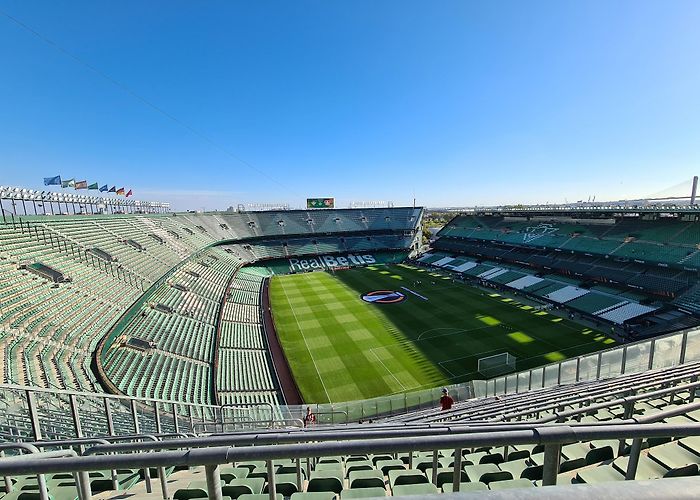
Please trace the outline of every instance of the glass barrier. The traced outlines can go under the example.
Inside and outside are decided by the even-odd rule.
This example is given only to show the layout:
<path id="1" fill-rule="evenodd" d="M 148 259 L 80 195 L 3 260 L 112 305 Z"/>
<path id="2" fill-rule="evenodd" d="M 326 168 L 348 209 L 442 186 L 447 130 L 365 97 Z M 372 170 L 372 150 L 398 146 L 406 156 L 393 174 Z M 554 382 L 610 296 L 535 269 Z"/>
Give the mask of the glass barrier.
<path id="1" fill-rule="evenodd" d="M 46 439 L 86 437 L 110 434 L 197 432 L 227 432 L 244 429 L 301 425 L 308 406 L 316 416 L 316 425 L 357 422 L 438 407 L 441 394 L 441 387 L 362 400 L 339 403 L 291 406 L 273 406 L 265 403 L 231 406 L 196 405 L 152 400 L 133 400 L 126 397 L 25 388 L 20 386 L 0 385 L 0 440 L 32 440 L 36 434 Z M 613 348 L 607 350 L 488 380 L 478 380 L 447 386 L 454 401 L 513 393 L 566 384 L 673 366 L 683 363 L 700 361 L 700 327 L 690 330 Z M 32 419 L 32 405 L 36 413 Z"/>
<path id="2" fill-rule="evenodd" d="M 625 352 L 624 373 L 635 373 L 644 371 L 648 369 L 649 361 L 649 342 L 643 342 L 636 344 L 632 344 L 625 347 Z"/>
<path id="3" fill-rule="evenodd" d="M 436 408 L 442 395 L 442 388 L 438 387 L 417 391 L 397 394 L 362 400 L 328 404 L 315 404 L 310 406 L 315 416 L 317 424 L 333 424 L 365 421 L 377 417 L 385 417 L 423 409 Z M 450 396 L 456 401 L 463 401 L 475 397 L 472 382 L 447 386 Z M 304 418 L 302 414 L 296 418 Z"/>
<path id="4" fill-rule="evenodd" d="M 700 360 L 700 329 L 694 331 L 690 331 L 686 333 L 685 350 L 684 363 Z"/>
<path id="5" fill-rule="evenodd" d="M 550 387 L 558 385 L 559 381 L 559 364 L 546 365 L 544 368 L 544 376 L 543 387 Z"/>
<path id="6" fill-rule="evenodd" d="M 675 336 L 656 339 L 654 343 L 654 354 L 652 368 L 656 369 L 674 366 L 678 365 L 680 362 L 680 355 L 683 337 L 682 335 L 677 335 Z"/>
<path id="7" fill-rule="evenodd" d="M 613 377 L 625 373 L 632 373 L 675 366 L 679 364 L 700 361 L 700 328 L 673 333 L 653 339 L 615 347 L 599 352 L 565 360 L 527 371 L 507 375 L 484 381 L 472 381 L 476 397 L 524 391 L 563 384 Z"/>
<path id="8" fill-rule="evenodd" d="M 620 375 L 622 371 L 623 349 L 616 349 L 608 351 L 604 351 L 600 353 L 600 368 L 598 371 L 598 378 L 608 378 Z"/>
<path id="9" fill-rule="evenodd" d="M 577 380 L 577 370 L 578 360 L 575 358 L 561 362 L 560 375 L 560 384 L 566 384 L 575 383 Z"/>
<path id="10" fill-rule="evenodd" d="M 530 371 L 530 389 L 538 389 L 543 387 L 544 377 L 544 368 L 537 368 Z M 524 389 L 520 391 L 523 392 Z"/>

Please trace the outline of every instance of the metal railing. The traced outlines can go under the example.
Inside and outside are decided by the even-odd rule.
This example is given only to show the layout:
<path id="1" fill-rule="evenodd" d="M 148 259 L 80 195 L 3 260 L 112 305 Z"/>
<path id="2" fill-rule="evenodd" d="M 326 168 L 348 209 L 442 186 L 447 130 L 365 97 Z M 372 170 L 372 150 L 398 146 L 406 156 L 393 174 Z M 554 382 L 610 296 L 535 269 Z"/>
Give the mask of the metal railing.
<path id="1" fill-rule="evenodd" d="M 296 462 L 298 482 L 301 477 L 301 459 L 354 454 L 408 453 L 409 461 L 413 459 L 414 452 L 433 452 L 432 482 L 436 484 L 439 450 L 454 450 L 453 490 L 460 491 L 462 450 L 489 447 L 503 447 L 523 445 L 543 445 L 542 486 L 555 485 L 560 468 L 562 446 L 569 443 L 598 440 L 632 440 L 625 479 L 634 479 L 644 439 L 700 436 L 700 424 L 673 425 L 669 424 L 623 423 L 610 425 L 544 425 L 502 424 L 498 426 L 437 426 L 431 429 L 399 429 L 383 426 L 358 426 L 356 430 L 298 431 L 280 434 L 271 433 L 224 436 L 126 444 L 99 444 L 89 449 L 83 456 L 66 458 L 43 458 L 21 457 L 0 459 L 0 474 L 4 477 L 29 474 L 82 473 L 90 471 L 110 469 L 138 469 L 205 466 L 208 497 L 217 500 L 222 500 L 220 465 L 251 460 L 266 461 L 269 498 L 275 498 L 276 490 L 273 460 L 290 459 Z M 89 500 L 91 496 L 89 481 L 76 483 L 81 500 Z M 646 421 L 657 420 L 685 408 L 675 408 L 671 411 L 649 417 Z M 167 484 L 161 480 L 163 497 L 168 498 Z M 242 445 L 247 440 L 256 442 L 255 446 Z M 425 435 L 425 430 L 432 430 L 431 435 Z"/>
<path id="2" fill-rule="evenodd" d="M 113 395 L 10 385 L 0 385 L 0 413 L 0 439 L 13 440 L 36 439 L 40 436 L 55 438 L 80 437 L 148 432 L 226 432 L 242 428 L 299 425 L 307 406 L 238 405 L 235 409 L 224 406 L 192 404 L 166 400 L 133 398 Z M 622 346 L 485 381 L 475 381 L 448 386 L 455 400 L 462 401 L 474 398 L 517 393 L 575 383 L 609 378 L 700 361 L 700 327 Z M 309 405 L 317 416 L 317 425 L 360 422 L 382 416 L 397 415 L 435 407 L 440 395 L 439 387 L 425 390 L 350 402 Z"/>
<path id="3" fill-rule="evenodd" d="M 21 441 L 49 439 L 83 438 L 147 433 L 156 434 L 168 433 L 227 432 L 238 429 L 249 429 L 288 426 L 302 427 L 303 423 L 298 419 L 282 414 L 279 408 L 267 403 L 240 405 L 234 407 L 186 403 L 168 400 L 135 398 L 103 393 L 88 393 L 48 388 L 27 387 L 18 385 L 0 384 L 0 441 Z"/>

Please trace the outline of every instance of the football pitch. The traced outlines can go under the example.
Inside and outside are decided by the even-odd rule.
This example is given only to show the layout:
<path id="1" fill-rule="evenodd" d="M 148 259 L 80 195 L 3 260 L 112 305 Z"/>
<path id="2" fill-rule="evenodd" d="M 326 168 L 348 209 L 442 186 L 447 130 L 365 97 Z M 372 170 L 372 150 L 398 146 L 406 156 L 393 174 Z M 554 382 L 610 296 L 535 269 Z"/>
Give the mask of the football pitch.
<path id="1" fill-rule="evenodd" d="M 431 271 L 403 264 L 387 266 L 380 265 L 341 271 L 273 276 L 270 288 L 271 307 L 277 333 L 304 401 L 312 403 L 349 401 L 483 378 L 477 371 L 477 362 L 480 357 L 507 352 L 517 357 L 518 371 L 610 347 L 616 342 L 601 333 L 505 296 L 459 283 Z M 362 296 L 371 292 L 379 292 L 367 300 L 380 299 L 374 302 L 362 301 Z M 396 291 L 405 296 L 401 302 L 399 296 L 381 291 Z"/>

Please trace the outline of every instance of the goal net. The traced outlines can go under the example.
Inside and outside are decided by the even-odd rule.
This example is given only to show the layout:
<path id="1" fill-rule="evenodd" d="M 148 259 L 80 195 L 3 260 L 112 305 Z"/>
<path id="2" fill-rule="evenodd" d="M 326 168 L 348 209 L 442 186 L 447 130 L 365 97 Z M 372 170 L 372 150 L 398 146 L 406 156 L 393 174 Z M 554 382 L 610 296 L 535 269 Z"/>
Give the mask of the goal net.
<path id="1" fill-rule="evenodd" d="M 516 357 L 507 352 L 480 358 L 478 360 L 478 372 L 486 378 L 492 378 L 516 371 Z"/>

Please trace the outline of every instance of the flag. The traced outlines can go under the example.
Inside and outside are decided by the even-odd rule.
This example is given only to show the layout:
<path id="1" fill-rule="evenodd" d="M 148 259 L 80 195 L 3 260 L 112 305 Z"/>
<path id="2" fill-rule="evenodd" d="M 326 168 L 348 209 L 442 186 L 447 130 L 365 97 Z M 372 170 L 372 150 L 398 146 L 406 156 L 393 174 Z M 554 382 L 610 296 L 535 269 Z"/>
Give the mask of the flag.
<path id="1" fill-rule="evenodd" d="M 98 183 L 92 183 L 86 188 L 89 190 L 98 190 Z"/>
<path id="2" fill-rule="evenodd" d="M 70 180 L 62 181 L 61 186 L 62 188 L 75 187 L 75 180 L 73 179 L 68 179 Z"/>
<path id="3" fill-rule="evenodd" d="M 44 177 L 44 185 L 48 186 L 49 185 L 62 185 L 61 177 L 59 176 L 56 176 L 52 177 Z"/>
<path id="4" fill-rule="evenodd" d="M 75 186 L 74 184 L 76 190 L 85 189 L 89 188 L 88 187 L 86 179 L 82 181 L 79 181 L 75 182 Z"/>
<path id="5" fill-rule="evenodd" d="M 100 193 L 101 192 L 107 192 L 108 190 L 108 186 L 106 185 L 104 185 L 99 188 Z"/>
<path id="6" fill-rule="evenodd" d="M 116 193 L 116 188 L 117 187 L 113 186 L 107 191 L 111 193 Z"/>
<path id="7" fill-rule="evenodd" d="M 131 188 L 126 194 L 127 199 L 130 196 L 132 196 L 132 191 Z"/>
<path id="8" fill-rule="evenodd" d="M 124 195 L 125 193 L 125 189 L 123 188 L 119 188 L 118 190 L 117 188 L 116 194 L 119 195 Z"/>

